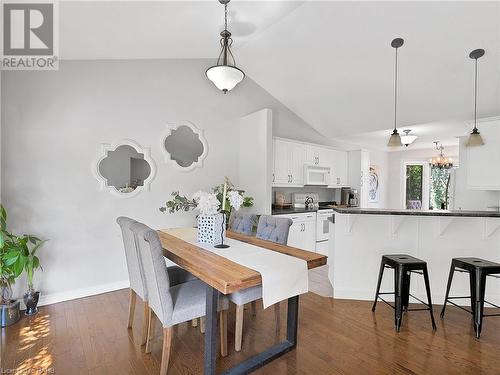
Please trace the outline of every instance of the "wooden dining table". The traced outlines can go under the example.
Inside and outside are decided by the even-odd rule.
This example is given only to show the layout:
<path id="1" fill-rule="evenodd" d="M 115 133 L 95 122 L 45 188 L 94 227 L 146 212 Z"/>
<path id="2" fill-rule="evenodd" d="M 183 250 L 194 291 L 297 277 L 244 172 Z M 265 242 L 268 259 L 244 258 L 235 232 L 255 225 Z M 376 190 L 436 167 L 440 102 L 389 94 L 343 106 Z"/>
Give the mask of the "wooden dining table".
<path id="1" fill-rule="evenodd" d="M 206 317 L 204 373 L 208 375 L 216 374 L 216 362 L 218 350 L 217 336 L 217 308 L 220 295 L 227 295 L 237 291 L 262 284 L 262 279 L 259 272 L 239 264 L 194 244 L 186 241 L 169 233 L 169 229 L 163 229 L 158 231 L 162 245 L 164 256 L 195 276 L 206 284 Z M 246 374 L 255 370 L 295 348 L 297 343 L 299 302 L 299 296 L 288 298 L 286 339 L 278 344 L 225 371 L 224 374 Z M 312 269 L 326 264 L 327 257 L 323 255 L 241 234 L 235 232 L 227 231 L 226 236 L 231 239 L 251 244 L 266 249 L 302 259 L 307 262 L 308 269 Z"/>

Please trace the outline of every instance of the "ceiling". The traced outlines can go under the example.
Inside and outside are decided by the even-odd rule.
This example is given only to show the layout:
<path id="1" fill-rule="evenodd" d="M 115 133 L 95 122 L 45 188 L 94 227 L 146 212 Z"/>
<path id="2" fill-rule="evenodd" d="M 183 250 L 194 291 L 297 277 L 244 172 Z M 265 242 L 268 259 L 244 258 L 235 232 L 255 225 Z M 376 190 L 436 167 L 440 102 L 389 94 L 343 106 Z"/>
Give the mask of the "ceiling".
<path id="1" fill-rule="evenodd" d="M 394 37 L 403 37 L 406 43 L 399 51 L 400 69 L 398 119 L 402 130 L 420 124 L 431 124 L 430 129 L 438 133 L 429 140 L 442 135 L 439 129 L 454 120 L 458 128 L 473 115 L 473 60 L 468 58 L 468 53 L 475 48 L 484 48 L 486 52 L 479 65 L 479 115 L 486 117 L 500 114 L 499 78 L 500 20 L 500 3 L 496 2 L 308 2 L 251 40 L 239 51 L 238 56 L 248 74 L 262 86 L 326 137 L 347 138 L 353 142 L 372 137 L 372 132 L 384 130 L 381 137 L 371 139 L 370 143 L 384 148 L 393 123 L 393 93 L 394 51 L 389 44 Z M 451 141 L 457 133 L 447 134 Z"/>
<path id="2" fill-rule="evenodd" d="M 60 59 L 150 59 L 217 58 L 219 51 L 219 34 L 224 24 L 224 7 L 216 0 L 209 1 L 60 1 Z M 298 1 L 245 1 L 233 0 L 228 7 L 229 28 L 233 35 L 235 50 L 242 47 L 248 40 L 288 14 L 304 2 Z"/>
<path id="3" fill-rule="evenodd" d="M 432 147 L 432 140 L 439 139 L 446 144 L 456 143 L 456 136 L 468 133 L 464 121 L 472 119 L 473 91 L 473 61 L 468 58 L 468 53 L 475 48 L 485 48 L 486 54 L 479 62 L 479 117 L 500 116 L 500 2 L 409 2 L 247 1 L 233 0 L 229 6 L 229 28 L 234 34 L 234 51 L 237 62 L 247 75 L 327 138 L 384 149 L 393 124 L 393 87 L 394 51 L 389 44 L 394 37 L 403 37 L 406 41 L 399 54 L 400 68 L 398 120 L 400 129 L 413 129 L 420 137 L 413 147 Z M 107 2 L 65 1 L 60 3 L 60 54 L 62 59 L 217 58 L 219 45 L 218 34 L 223 26 L 223 7 L 215 0 L 205 1 L 111 1 Z"/>

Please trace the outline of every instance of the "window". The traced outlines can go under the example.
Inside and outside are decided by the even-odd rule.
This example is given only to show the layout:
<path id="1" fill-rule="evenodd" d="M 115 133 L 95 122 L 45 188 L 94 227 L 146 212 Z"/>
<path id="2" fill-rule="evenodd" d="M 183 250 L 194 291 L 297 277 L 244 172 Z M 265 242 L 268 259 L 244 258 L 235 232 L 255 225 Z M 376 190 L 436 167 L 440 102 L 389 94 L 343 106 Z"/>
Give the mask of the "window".
<path id="1" fill-rule="evenodd" d="M 405 209 L 429 209 L 429 190 L 430 168 L 427 161 L 403 161 L 401 167 L 402 165 L 401 173 L 403 177 L 401 180 L 401 207 Z"/>
<path id="2" fill-rule="evenodd" d="M 422 207 L 423 187 L 423 165 L 406 165 L 406 209 L 419 209 Z"/>
<path id="3" fill-rule="evenodd" d="M 429 208 L 438 209 L 447 209 L 448 203 L 448 190 L 450 179 L 452 169 L 447 169 L 431 168 L 430 175 L 430 181 Z"/>

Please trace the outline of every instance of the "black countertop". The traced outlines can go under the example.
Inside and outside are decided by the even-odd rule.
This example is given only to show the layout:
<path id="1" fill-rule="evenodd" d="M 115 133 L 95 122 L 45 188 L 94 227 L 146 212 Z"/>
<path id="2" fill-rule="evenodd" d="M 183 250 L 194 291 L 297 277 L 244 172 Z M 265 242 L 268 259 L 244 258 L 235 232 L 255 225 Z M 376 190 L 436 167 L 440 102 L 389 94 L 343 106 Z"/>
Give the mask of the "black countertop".
<path id="1" fill-rule="evenodd" d="M 455 210 L 413 210 L 391 209 L 367 208 L 332 208 L 336 213 L 345 214 L 392 215 L 419 216 L 436 216 L 459 217 L 481 217 L 500 218 L 500 212 L 496 211 L 477 211 Z"/>
<path id="2" fill-rule="evenodd" d="M 310 209 L 302 208 L 293 207 L 289 208 L 273 208 L 272 211 L 272 215 L 279 215 L 290 214 L 307 213 L 312 212 L 316 213 L 318 209 Z"/>

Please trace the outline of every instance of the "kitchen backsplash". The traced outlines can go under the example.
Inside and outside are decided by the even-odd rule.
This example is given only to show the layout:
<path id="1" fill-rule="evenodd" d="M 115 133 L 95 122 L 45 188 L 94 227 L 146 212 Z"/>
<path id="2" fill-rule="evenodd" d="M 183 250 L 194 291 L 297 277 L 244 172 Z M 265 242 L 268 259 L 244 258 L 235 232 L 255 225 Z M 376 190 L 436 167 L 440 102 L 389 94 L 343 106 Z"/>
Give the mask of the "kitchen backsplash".
<path id="1" fill-rule="evenodd" d="M 315 193 L 319 195 L 320 201 L 335 201 L 340 202 L 340 193 L 341 189 L 332 188 L 312 187 L 273 187 L 273 203 L 275 203 L 275 192 L 278 191 L 285 193 L 285 201 L 289 204 L 292 200 L 292 193 Z"/>

